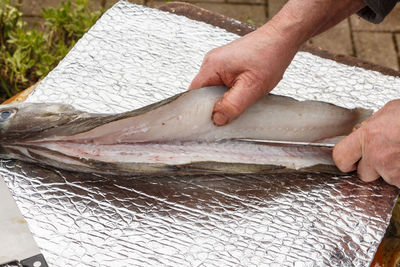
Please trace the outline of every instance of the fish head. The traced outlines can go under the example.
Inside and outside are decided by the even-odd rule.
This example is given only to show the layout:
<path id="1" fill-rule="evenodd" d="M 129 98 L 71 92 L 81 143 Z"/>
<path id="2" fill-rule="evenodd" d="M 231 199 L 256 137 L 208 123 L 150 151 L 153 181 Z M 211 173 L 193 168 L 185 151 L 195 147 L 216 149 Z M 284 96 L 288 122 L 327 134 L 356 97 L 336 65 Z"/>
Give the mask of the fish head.
<path id="1" fill-rule="evenodd" d="M 70 105 L 60 104 L 28 103 L 15 103 L 17 104 L 0 105 L 0 144 L 19 142 L 34 139 L 44 138 L 49 131 L 50 130 L 63 125 L 77 117 L 80 113 Z"/>
<path id="2" fill-rule="evenodd" d="M 79 160 L 69 156 L 42 146 L 41 143 L 46 142 L 57 142 L 60 138 L 69 137 L 73 135 L 93 128 L 107 120 L 108 116 L 101 114 L 93 114 L 77 110 L 71 106 L 66 104 L 24 103 L 15 103 L 17 104 L 0 105 L 0 159 L 19 159 L 25 161 L 54 166 L 66 169 L 70 169 L 74 170 L 78 166 L 81 168 L 90 168 Z"/>

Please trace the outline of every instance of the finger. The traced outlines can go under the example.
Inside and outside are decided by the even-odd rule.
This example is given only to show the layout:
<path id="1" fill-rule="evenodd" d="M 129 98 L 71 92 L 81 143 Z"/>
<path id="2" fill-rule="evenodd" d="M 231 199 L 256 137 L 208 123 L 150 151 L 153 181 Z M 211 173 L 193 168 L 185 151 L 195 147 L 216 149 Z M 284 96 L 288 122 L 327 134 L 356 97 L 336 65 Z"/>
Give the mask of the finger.
<path id="1" fill-rule="evenodd" d="M 262 88 L 258 87 L 257 83 L 253 83 L 249 82 L 244 79 L 238 79 L 230 90 L 228 90 L 220 100 L 214 105 L 213 114 L 213 120 L 216 125 L 224 125 L 228 123 L 236 118 L 241 114 L 252 104 L 262 96 L 264 95 Z"/>
<path id="2" fill-rule="evenodd" d="M 398 159 L 392 159 L 392 161 L 386 167 L 382 165 L 380 169 L 378 169 L 380 175 L 383 179 L 385 181 L 389 184 L 393 185 L 399 188 L 400 188 L 400 168 L 399 168 L 397 163 L 399 162 Z"/>
<path id="3" fill-rule="evenodd" d="M 211 68 L 201 67 L 199 72 L 192 81 L 188 89 L 189 90 L 197 89 L 200 88 L 208 86 L 220 85 L 224 84 L 218 73 L 213 69 Z"/>
<path id="4" fill-rule="evenodd" d="M 359 161 L 357 168 L 357 172 L 359 176 L 360 179 L 365 182 L 371 182 L 379 178 L 380 176 L 378 172 L 375 169 L 370 163 L 367 159 L 363 158 Z"/>
<path id="5" fill-rule="evenodd" d="M 349 172 L 354 170 L 357 168 L 356 163 L 360 160 L 362 155 L 361 136 L 361 130 L 356 130 L 337 144 L 334 149 L 332 154 L 334 162 L 339 169 L 343 172 Z"/>
<path id="6" fill-rule="evenodd" d="M 400 188 L 400 176 L 398 175 L 391 177 L 382 177 L 387 183 L 395 186 L 399 188 Z"/>
<path id="7" fill-rule="evenodd" d="M 390 182 L 387 182 L 390 184 L 397 187 L 398 188 L 400 188 L 400 181 L 398 177 L 396 178 L 398 179 L 394 179 Z"/>

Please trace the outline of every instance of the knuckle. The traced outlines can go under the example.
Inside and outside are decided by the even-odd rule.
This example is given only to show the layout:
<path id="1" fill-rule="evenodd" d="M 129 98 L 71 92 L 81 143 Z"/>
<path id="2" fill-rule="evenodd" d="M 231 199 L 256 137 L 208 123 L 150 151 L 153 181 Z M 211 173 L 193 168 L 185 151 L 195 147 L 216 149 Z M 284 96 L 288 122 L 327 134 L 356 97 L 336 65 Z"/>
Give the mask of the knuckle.
<path id="1" fill-rule="evenodd" d="M 372 155 L 372 156 L 376 153 L 370 153 L 372 152 L 376 152 L 377 147 L 376 146 L 377 141 L 381 138 L 379 129 L 378 129 L 372 125 L 367 125 L 357 130 L 360 131 L 360 141 L 363 153 L 364 154 Z"/>
<path id="2" fill-rule="evenodd" d="M 250 71 L 245 71 L 247 72 L 242 73 L 240 77 L 240 82 L 244 85 L 246 89 L 246 93 L 252 96 L 253 99 L 257 99 L 261 97 L 267 93 L 271 90 L 270 86 L 266 85 L 258 74 Z M 239 79 L 235 82 L 239 83 Z"/>
<path id="3" fill-rule="evenodd" d="M 228 111 L 231 116 L 235 118 L 241 114 L 244 111 L 245 107 L 243 107 L 239 104 L 233 101 L 232 101 L 228 98 L 226 99 L 224 99 L 224 106 L 227 111 Z"/>
<path id="4" fill-rule="evenodd" d="M 367 125 L 363 127 L 362 127 L 359 129 L 361 138 L 363 140 L 361 140 L 363 144 L 367 144 L 372 140 L 375 133 L 374 132 L 373 128 L 367 126 Z"/>

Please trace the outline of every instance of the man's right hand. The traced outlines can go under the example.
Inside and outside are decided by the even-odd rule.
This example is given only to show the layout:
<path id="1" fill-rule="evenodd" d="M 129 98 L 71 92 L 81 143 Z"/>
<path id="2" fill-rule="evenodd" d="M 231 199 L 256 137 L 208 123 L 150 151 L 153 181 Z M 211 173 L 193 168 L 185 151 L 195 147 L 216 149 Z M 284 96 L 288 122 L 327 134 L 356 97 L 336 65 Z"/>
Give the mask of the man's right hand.
<path id="1" fill-rule="evenodd" d="M 213 120 L 216 125 L 225 125 L 236 118 L 258 99 L 272 90 L 282 78 L 284 72 L 296 53 L 298 48 L 291 45 L 285 36 L 271 26 L 266 29 L 262 28 L 230 43 L 224 46 L 211 50 L 205 57 L 199 72 L 192 82 L 189 89 L 195 89 L 207 86 L 216 85 L 225 85 L 231 88 L 224 95 L 214 106 L 213 115 Z"/>
<path id="2" fill-rule="evenodd" d="M 214 85 L 225 85 L 231 88 L 215 105 L 213 111 L 213 120 L 216 125 L 225 125 L 236 118 L 258 99 L 272 90 L 282 78 L 283 74 L 301 45 L 312 36 L 329 28 L 364 6 L 363 0 L 290 0 L 278 14 L 262 27 L 251 33 L 224 46 L 212 50 L 205 57 L 199 72 L 190 85 L 189 89 L 196 89 L 202 87 Z"/>

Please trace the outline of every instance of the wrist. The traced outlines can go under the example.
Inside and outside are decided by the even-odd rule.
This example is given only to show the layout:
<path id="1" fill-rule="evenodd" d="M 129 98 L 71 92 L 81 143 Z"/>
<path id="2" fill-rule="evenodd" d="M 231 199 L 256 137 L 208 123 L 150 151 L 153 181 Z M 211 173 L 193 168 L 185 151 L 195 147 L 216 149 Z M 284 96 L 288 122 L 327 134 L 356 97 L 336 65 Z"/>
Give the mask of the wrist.
<path id="1" fill-rule="evenodd" d="M 290 0 L 270 21 L 260 28 L 260 30 L 269 31 L 272 29 L 291 46 L 298 48 L 311 37 L 333 26 L 365 6 L 364 0 Z"/>

